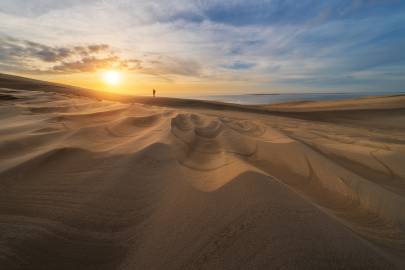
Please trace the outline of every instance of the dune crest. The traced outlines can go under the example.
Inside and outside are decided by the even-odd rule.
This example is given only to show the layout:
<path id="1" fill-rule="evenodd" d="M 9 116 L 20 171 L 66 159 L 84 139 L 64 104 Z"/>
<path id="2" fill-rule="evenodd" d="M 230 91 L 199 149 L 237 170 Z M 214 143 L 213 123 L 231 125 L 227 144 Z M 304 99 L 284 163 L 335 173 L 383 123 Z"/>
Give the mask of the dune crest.
<path id="1" fill-rule="evenodd" d="M 364 111 L 304 112 L 305 106 L 301 105 L 302 115 L 241 112 L 225 107 L 218 111 L 220 104 L 210 107 L 175 106 L 150 105 L 102 100 L 45 92 L 2 89 L 0 105 L 0 257 L 0 268 L 9 269 L 294 269 L 400 269 L 405 266 L 405 167 L 404 114 L 398 112 L 405 104 L 394 101 L 394 114 L 390 113 L 390 98 L 384 106 L 371 114 L 377 117 L 365 119 Z M 370 101 L 380 107 L 383 101 Z"/>

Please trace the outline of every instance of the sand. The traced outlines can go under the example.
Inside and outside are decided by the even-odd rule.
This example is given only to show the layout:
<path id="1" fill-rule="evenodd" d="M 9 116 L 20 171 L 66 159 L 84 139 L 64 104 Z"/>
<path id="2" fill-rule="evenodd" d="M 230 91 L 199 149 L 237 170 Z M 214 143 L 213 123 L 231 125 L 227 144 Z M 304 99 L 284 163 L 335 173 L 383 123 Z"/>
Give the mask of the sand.
<path id="1" fill-rule="evenodd" d="M 403 96 L 331 102 L 298 103 L 269 106 L 236 106 L 227 104 L 160 98 L 133 98 L 124 102 L 74 95 L 67 89 L 36 91 L 1 88 L 0 97 L 0 269 L 298 269 L 405 269 L 405 100 Z"/>

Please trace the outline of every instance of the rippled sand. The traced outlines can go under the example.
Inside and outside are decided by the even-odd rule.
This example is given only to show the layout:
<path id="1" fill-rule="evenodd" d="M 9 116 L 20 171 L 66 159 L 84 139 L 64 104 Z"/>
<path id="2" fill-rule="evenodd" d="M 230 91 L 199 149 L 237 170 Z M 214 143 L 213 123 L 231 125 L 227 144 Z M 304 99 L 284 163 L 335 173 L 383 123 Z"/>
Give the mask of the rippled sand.
<path id="1" fill-rule="evenodd" d="M 51 92 L 15 90 L 2 88 L 0 96 L 0 269 L 294 269 L 403 269 L 405 254 L 405 97 L 373 98 L 347 102 L 294 104 L 248 108 L 200 102 L 184 101 L 174 107 L 169 99 L 149 100 L 148 104 L 110 101 Z"/>

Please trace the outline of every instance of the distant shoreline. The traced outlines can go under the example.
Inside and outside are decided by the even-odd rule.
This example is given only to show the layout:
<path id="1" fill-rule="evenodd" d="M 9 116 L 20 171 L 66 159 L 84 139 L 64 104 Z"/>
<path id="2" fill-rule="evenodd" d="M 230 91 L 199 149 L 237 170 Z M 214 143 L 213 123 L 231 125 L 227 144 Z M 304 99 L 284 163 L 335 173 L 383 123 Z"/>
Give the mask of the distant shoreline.
<path id="1" fill-rule="evenodd" d="M 282 100 L 279 102 L 275 102 L 251 104 L 244 104 L 240 103 L 214 99 L 210 99 L 209 96 L 192 97 L 188 98 L 184 97 L 159 97 L 155 98 L 148 96 L 141 96 L 118 94 L 83 88 L 73 86 L 26 78 L 24 77 L 5 74 L 0 74 L 0 88 L 6 88 L 19 90 L 40 91 L 51 92 L 75 95 L 122 102 L 127 103 L 132 102 L 158 106 L 167 106 L 191 108 L 191 107 L 206 108 L 224 110 L 237 110 L 256 113 L 289 113 L 295 111 L 298 103 L 306 103 L 307 105 L 322 102 L 333 101 L 343 103 L 366 98 L 385 98 L 405 96 L 405 92 L 389 93 L 380 96 L 368 95 L 335 100 L 324 100 L 320 99 L 308 100 L 303 99 L 287 100 Z M 319 93 L 292 93 L 277 93 L 269 94 L 259 93 L 257 94 L 239 95 L 240 96 L 272 96 L 279 97 L 287 95 L 293 96 L 306 95 L 322 95 Z M 237 97 L 237 95 L 218 95 L 214 97 L 229 96 Z M 322 93 L 328 95 L 333 95 L 333 93 Z M 338 93 L 342 95 L 347 93 Z"/>

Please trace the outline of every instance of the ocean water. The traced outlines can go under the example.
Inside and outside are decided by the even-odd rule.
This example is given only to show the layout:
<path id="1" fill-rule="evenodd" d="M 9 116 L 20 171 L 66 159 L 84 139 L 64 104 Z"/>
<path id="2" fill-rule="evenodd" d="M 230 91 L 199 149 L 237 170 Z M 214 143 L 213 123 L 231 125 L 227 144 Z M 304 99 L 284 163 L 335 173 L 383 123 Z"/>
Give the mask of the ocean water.
<path id="1" fill-rule="evenodd" d="M 404 92 L 371 92 L 349 93 L 306 93 L 272 94 L 257 94 L 235 95 L 226 95 L 204 96 L 195 96 L 191 98 L 195 99 L 208 100 L 239 104 L 250 105 L 258 105 L 279 103 L 297 101 L 306 101 L 329 100 L 337 100 L 358 98 L 372 96 L 379 96 L 392 95 L 405 94 L 405 90 Z"/>

